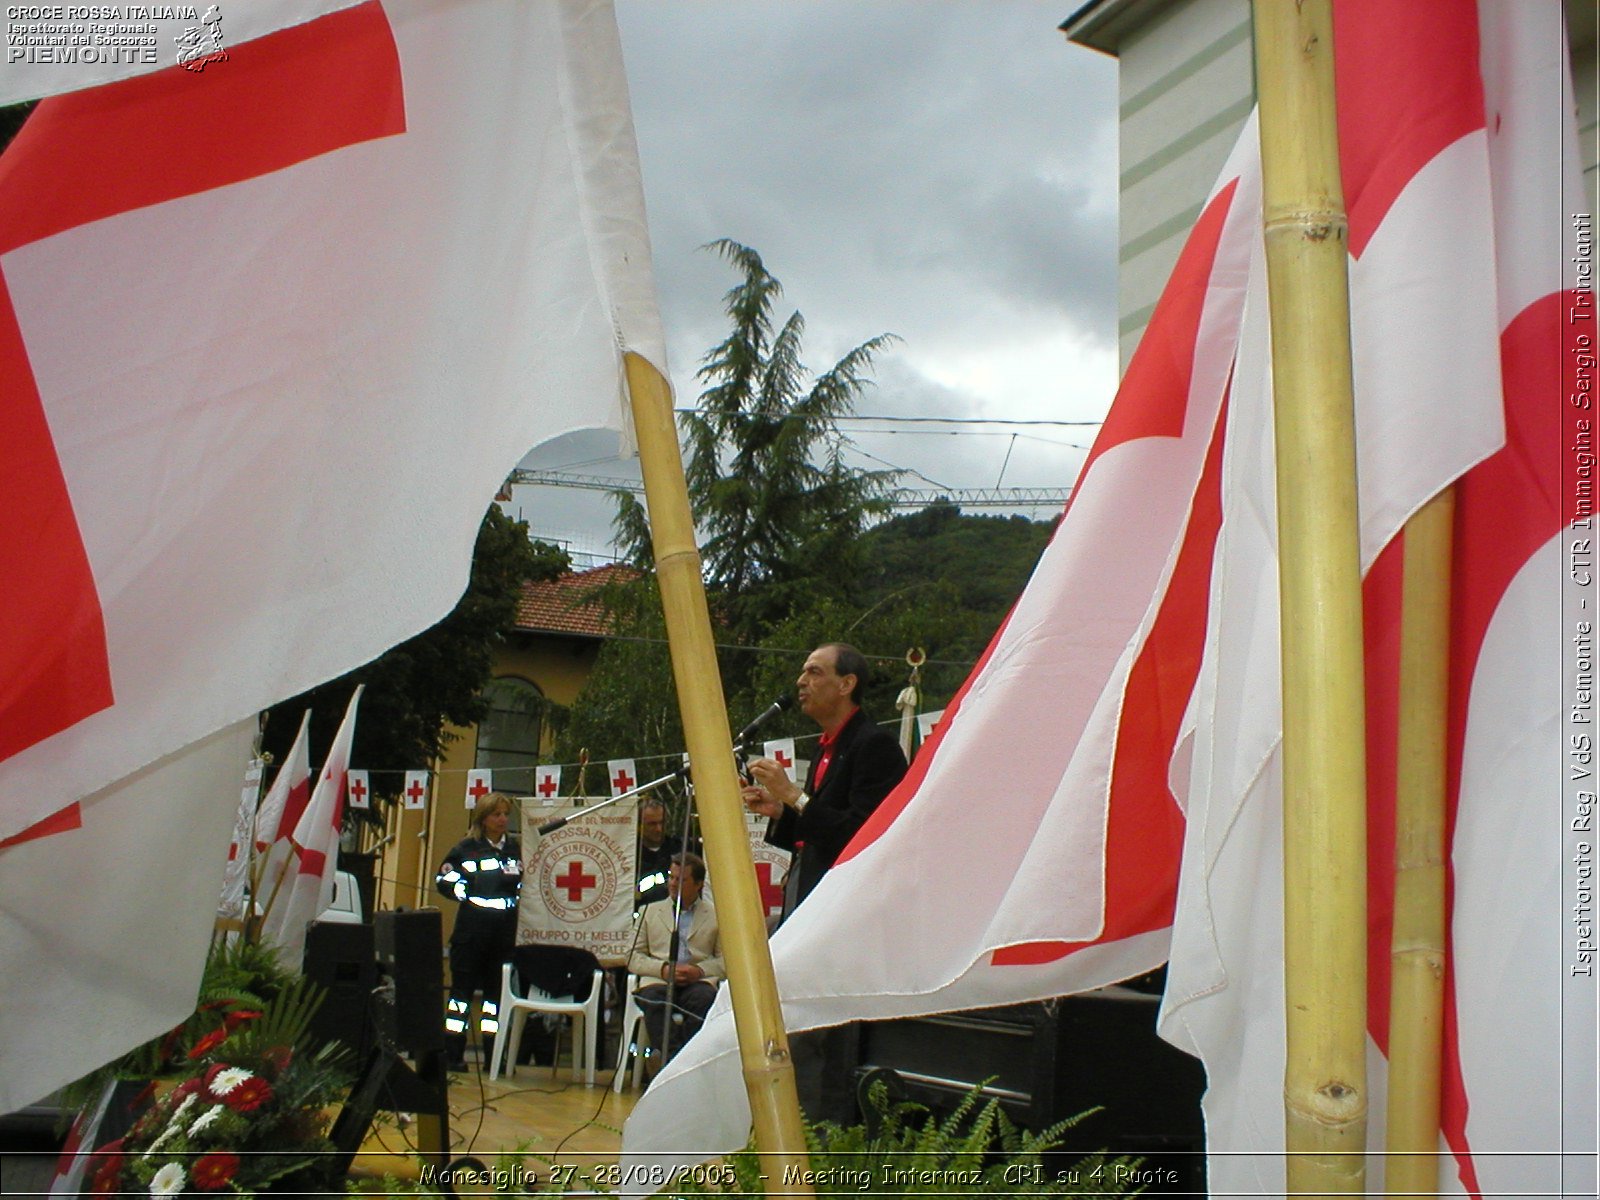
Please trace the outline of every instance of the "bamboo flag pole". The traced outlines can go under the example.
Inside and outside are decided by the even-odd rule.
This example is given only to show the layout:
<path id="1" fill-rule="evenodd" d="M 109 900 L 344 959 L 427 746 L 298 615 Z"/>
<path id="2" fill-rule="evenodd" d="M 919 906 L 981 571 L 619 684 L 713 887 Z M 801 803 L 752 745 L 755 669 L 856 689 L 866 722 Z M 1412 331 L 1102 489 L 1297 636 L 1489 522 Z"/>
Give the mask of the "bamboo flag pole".
<path id="1" fill-rule="evenodd" d="M 1400 664 L 1395 849 L 1395 907 L 1392 939 L 1385 1185 L 1389 1196 L 1437 1194 L 1439 1171 L 1438 1153 L 1446 922 L 1444 855 L 1450 587 L 1455 489 L 1447 488 L 1412 517 L 1405 527 Z"/>
<path id="2" fill-rule="evenodd" d="M 761 899 L 750 855 L 726 709 L 715 658 L 710 622 L 667 382 L 649 362 L 630 351 L 625 364 L 644 479 L 658 579 L 709 871 L 716 881 L 719 918 L 744 1076 L 769 1195 L 813 1195 L 811 1185 L 800 1181 L 809 1166 L 792 1065 L 774 977 Z"/>
<path id="3" fill-rule="evenodd" d="M 1365 768 L 1363 651 L 1345 215 L 1340 179 L 1333 81 L 1331 9 L 1328 0 L 1255 0 L 1254 11 L 1267 265 L 1272 329 L 1282 647 L 1286 1067 L 1284 1089 L 1288 1192 L 1292 1195 L 1360 1194 L 1365 1190 L 1366 1090 Z"/>

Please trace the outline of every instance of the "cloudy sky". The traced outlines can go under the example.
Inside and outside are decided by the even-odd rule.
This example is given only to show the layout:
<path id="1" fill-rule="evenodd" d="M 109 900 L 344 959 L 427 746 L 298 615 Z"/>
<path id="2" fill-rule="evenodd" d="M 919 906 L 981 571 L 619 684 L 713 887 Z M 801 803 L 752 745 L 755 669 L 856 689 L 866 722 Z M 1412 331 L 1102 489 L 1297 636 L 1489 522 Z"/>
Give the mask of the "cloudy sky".
<path id="1" fill-rule="evenodd" d="M 808 0 L 804 3 L 616 0 L 644 174 L 658 285 L 679 405 L 693 403 L 697 361 L 726 331 L 719 303 L 735 275 L 702 245 L 726 236 L 756 248 L 786 289 L 780 320 L 796 307 L 806 316 L 806 365 L 823 370 L 855 344 L 885 331 L 902 339 L 878 361 L 877 385 L 857 407 L 861 414 L 1001 420 L 1098 420 L 1115 389 L 1116 154 L 1114 61 L 1067 42 L 1058 30 L 1076 0 Z M 850 424 L 860 465 L 904 467 L 910 487 L 1063 487 L 1069 485 L 1095 429 L 1081 426 L 917 425 Z M 514 504 L 538 531 L 592 549 L 606 540 L 610 506 L 600 493 L 519 487 Z M 638 473 L 583 443 L 549 448 L 527 464 L 597 474 Z"/>

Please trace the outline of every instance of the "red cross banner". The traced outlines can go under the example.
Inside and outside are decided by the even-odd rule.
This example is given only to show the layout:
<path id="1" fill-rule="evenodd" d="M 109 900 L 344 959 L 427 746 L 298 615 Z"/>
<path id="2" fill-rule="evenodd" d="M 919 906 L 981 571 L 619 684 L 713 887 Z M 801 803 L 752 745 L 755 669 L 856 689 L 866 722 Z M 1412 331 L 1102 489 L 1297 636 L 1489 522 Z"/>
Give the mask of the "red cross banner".
<path id="1" fill-rule="evenodd" d="M 425 809 L 429 786 L 429 772 L 424 770 L 407 770 L 405 776 L 401 797 L 403 809 L 419 811 Z"/>
<path id="2" fill-rule="evenodd" d="M 559 795 L 562 768 L 558 765 L 541 765 L 535 768 L 534 793 L 540 800 L 551 801 Z"/>
<path id="3" fill-rule="evenodd" d="M 492 773 L 491 769 L 474 769 L 468 771 L 464 796 L 464 805 L 469 810 L 473 809 L 481 799 L 493 792 Z"/>
<path id="4" fill-rule="evenodd" d="M 640 782 L 634 760 L 630 758 L 607 761 L 607 766 L 609 791 L 611 796 L 619 796 L 637 787 Z"/>
<path id="5" fill-rule="evenodd" d="M 365 663 L 449 613 L 468 580 L 475 534 L 494 491 L 529 450 L 579 429 L 609 430 L 627 442 L 623 352 L 665 367 L 637 155 L 615 16 L 606 2 L 463 0 L 254 0 L 224 6 L 206 60 L 181 60 L 165 32 L 143 52 L 66 65 L 22 44 L 31 17 L 15 5 L 7 29 L 20 37 L 0 81 L 0 99 L 43 99 L 0 159 L 0 472 L 6 491 L 0 573 L 29 583 L 0 597 L 0 881 L 53 921 L 0 937 L 0 1009 L 39 1016 L 0 1030 L 0 1112 L 23 1106 L 185 1017 L 208 950 L 175 910 L 214 912 L 217 878 L 164 866 L 174 823 L 188 864 L 223 859 L 243 755 L 224 754 L 211 739 L 277 702 Z M 124 858 L 169 882 L 161 905 L 138 910 L 148 936 L 98 940 L 132 896 L 106 890 Z M 220 771 L 210 784 L 160 793 L 147 779 L 189 746 Z M 108 792 L 145 772 L 136 794 L 159 797 L 128 839 Z M 125 1001 L 92 1049 L 79 1016 L 114 987 Z M 373 590 L 372 578 L 404 561 L 408 586 Z"/>
<path id="6" fill-rule="evenodd" d="M 547 801 L 534 798 L 523 803 L 524 878 L 519 909 L 517 944 L 546 944 L 586 948 L 608 965 L 626 961 L 633 939 L 634 854 L 637 837 L 637 807 L 631 804 L 611 805 L 580 817 L 574 815 L 596 802 L 594 798 Z M 538 827 L 558 818 L 572 818 L 561 828 L 541 837 Z"/>
<path id="7" fill-rule="evenodd" d="M 784 884 L 792 857 L 790 853 L 768 843 L 765 838 L 768 823 L 767 819 L 756 814 L 745 813 L 747 833 L 764 911 L 769 921 L 781 915 L 784 901 Z"/>
<path id="8" fill-rule="evenodd" d="M 785 738 L 763 742 L 763 755 L 783 767 L 791 779 L 803 780 L 803 776 L 796 772 L 796 753 L 795 738 Z"/>
<path id="9" fill-rule="evenodd" d="M 347 804 L 349 808 L 366 810 L 371 808 L 371 798 L 369 774 L 367 770 L 350 770 L 347 774 Z"/>

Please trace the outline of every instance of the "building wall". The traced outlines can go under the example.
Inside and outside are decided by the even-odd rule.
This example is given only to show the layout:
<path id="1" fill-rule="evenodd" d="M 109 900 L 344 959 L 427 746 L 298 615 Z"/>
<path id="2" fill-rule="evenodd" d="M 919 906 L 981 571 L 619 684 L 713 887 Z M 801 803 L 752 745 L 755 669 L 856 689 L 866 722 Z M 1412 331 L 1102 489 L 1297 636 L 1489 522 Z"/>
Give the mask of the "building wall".
<path id="1" fill-rule="evenodd" d="M 441 901 L 433 886 L 434 873 L 443 854 L 467 833 L 470 813 L 466 806 L 466 771 L 475 767 L 477 742 L 476 729 L 450 726 L 446 732 L 454 737 L 434 767 L 429 808 L 424 813 L 396 811 L 389 816 L 392 839 L 386 843 L 379 869 L 378 904 L 382 908 L 438 906 L 442 909 L 446 941 L 453 927 L 455 904 Z M 496 654 L 493 677 L 516 676 L 536 684 L 548 700 L 571 706 L 592 672 L 599 645 L 597 640 L 517 633 Z M 551 734 L 545 728 L 541 753 L 551 751 Z"/>
<path id="2" fill-rule="evenodd" d="M 1571 48 L 1571 61 L 1576 105 L 1580 161 L 1582 166 L 1590 215 L 1600 212 L 1597 202 L 1597 179 L 1600 175 L 1597 159 L 1600 155 L 1597 145 L 1600 140 L 1600 105 L 1597 101 L 1597 77 L 1600 73 L 1600 63 L 1597 59 L 1597 18 L 1594 0 L 1567 0 L 1567 15 Z"/>
<path id="3" fill-rule="evenodd" d="M 1206 0 L 1202 2 L 1153 7 L 1151 19 L 1125 34 L 1119 45 L 1119 258 L 1118 337 L 1122 368 L 1126 367 L 1185 240 L 1255 101 L 1249 0 Z"/>

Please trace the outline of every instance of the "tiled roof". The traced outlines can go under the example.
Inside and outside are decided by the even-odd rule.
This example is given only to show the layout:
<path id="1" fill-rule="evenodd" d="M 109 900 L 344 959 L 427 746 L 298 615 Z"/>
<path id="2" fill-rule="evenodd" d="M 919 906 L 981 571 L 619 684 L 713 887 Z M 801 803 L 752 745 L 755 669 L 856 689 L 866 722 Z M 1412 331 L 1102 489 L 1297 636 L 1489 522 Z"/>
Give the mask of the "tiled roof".
<path id="1" fill-rule="evenodd" d="M 609 632 L 605 615 L 593 597 L 596 591 L 613 582 L 625 582 L 639 577 L 638 569 L 625 564 L 612 564 L 587 571 L 567 574 L 552 580 L 524 584 L 519 604 L 515 627 L 524 631 L 604 638 Z"/>

